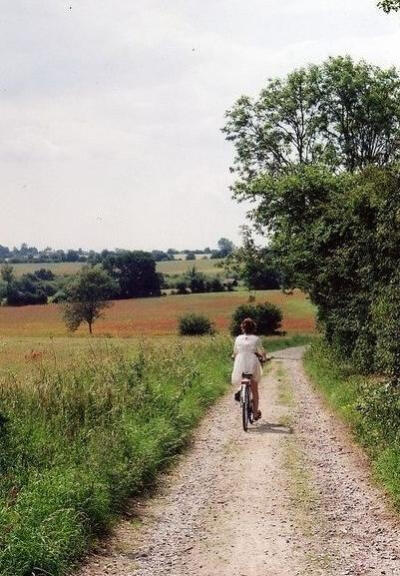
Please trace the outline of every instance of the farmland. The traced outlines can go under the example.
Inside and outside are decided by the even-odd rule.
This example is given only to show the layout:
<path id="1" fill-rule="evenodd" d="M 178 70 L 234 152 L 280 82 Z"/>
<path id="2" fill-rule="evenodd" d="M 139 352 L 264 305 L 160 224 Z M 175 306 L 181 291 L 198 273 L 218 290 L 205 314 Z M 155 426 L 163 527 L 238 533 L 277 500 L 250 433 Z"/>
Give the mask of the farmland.
<path id="1" fill-rule="evenodd" d="M 95 337 L 90 338 L 83 327 L 73 337 L 68 333 L 62 320 L 60 306 L 53 304 L 40 306 L 0 307 L 0 413 L 7 423 L 8 438 L 2 456 L 7 473 L 0 484 L 0 510 L 2 517 L 0 575 L 25 576 L 39 566 L 43 572 L 60 576 L 90 545 L 94 536 L 107 530 L 115 514 L 127 497 L 139 493 L 154 480 L 156 473 L 185 443 L 190 431 L 208 407 L 229 386 L 231 339 L 227 335 L 231 314 L 238 305 L 248 301 L 249 293 L 239 291 L 116 301 L 95 325 Z M 294 344 L 303 344 L 315 329 L 314 308 L 299 290 L 287 296 L 280 291 L 256 292 L 256 302 L 269 301 L 281 306 L 284 316 L 283 328 L 288 335 L 269 337 L 265 343 L 268 351 Z M 177 317 L 192 311 L 208 315 L 220 334 L 215 337 L 194 338 L 177 336 Z"/>
<path id="2" fill-rule="evenodd" d="M 163 336 L 176 334 L 178 317 L 183 314 L 195 311 L 209 316 L 218 331 L 227 332 L 231 315 L 234 309 L 248 300 L 248 293 L 243 291 L 238 292 L 201 294 L 197 295 L 169 296 L 158 298 L 136 299 L 116 301 L 106 312 L 105 318 L 98 321 L 95 326 L 95 333 L 99 336 L 126 337 L 151 336 Z M 9 307 L 0 307 L 0 328 L 2 336 L 27 336 L 31 337 L 66 336 L 67 330 L 62 320 L 60 306 L 53 304 L 41 306 Z M 302 292 L 296 291 L 290 295 L 286 295 L 279 291 L 259 291 L 256 297 L 257 302 L 269 301 L 281 307 L 284 315 L 283 330 L 289 333 L 312 333 L 315 329 L 314 308 Z M 87 335 L 83 326 L 76 334 Z"/>
<path id="3" fill-rule="evenodd" d="M 179 275 L 184 273 L 195 264 L 197 270 L 207 275 L 216 275 L 221 271 L 218 265 L 221 261 L 217 259 L 199 259 L 187 261 L 178 259 L 174 261 L 169 261 L 157 262 L 156 268 L 158 272 L 168 275 Z M 85 263 L 75 262 L 53 262 L 51 263 L 22 263 L 12 264 L 16 276 L 19 277 L 24 274 L 31 273 L 39 269 L 44 268 L 50 270 L 56 275 L 70 275 L 78 272 Z"/>

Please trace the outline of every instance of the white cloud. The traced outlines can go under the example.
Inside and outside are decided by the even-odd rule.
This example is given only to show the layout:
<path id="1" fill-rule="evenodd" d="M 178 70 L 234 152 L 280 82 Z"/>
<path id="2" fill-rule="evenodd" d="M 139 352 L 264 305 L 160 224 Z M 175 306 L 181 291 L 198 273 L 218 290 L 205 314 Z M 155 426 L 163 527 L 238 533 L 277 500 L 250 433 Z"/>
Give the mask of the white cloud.
<path id="1" fill-rule="evenodd" d="M 0 97 L 2 101 L 0 155 L 1 182 L 0 243 L 14 244 L 24 242 L 65 247 L 81 246 L 97 248 L 120 246 L 144 248 L 214 244 L 221 235 L 237 238 L 237 228 L 244 220 L 245 208 L 230 200 L 228 168 L 233 153 L 220 132 L 224 112 L 241 93 L 256 94 L 268 77 L 287 73 L 291 68 L 346 52 L 384 65 L 397 64 L 400 16 L 387 16 L 376 9 L 374 0 L 202 0 L 112 0 L 70 0 L 66 2 L 50 0 L 4 0 L 0 25 Z"/>

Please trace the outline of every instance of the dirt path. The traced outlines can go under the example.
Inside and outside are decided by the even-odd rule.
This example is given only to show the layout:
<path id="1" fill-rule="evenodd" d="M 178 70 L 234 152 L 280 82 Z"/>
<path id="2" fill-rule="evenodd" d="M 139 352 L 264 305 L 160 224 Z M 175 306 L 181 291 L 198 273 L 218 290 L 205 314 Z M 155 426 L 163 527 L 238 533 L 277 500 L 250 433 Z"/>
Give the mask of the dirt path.
<path id="1" fill-rule="evenodd" d="M 263 419 L 246 434 L 241 430 L 239 410 L 233 401 L 231 392 L 214 407 L 197 432 L 191 448 L 181 459 L 174 471 L 163 478 L 157 495 L 141 505 L 133 506 L 131 515 L 119 525 L 107 547 L 91 558 L 78 576 L 250 576 L 377 575 L 400 576 L 400 528 L 385 506 L 382 495 L 371 483 L 362 454 L 354 447 L 342 426 L 330 415 L 312 390 L 303 373 L 300 348 L 278 352 L 261 387 Z"/>

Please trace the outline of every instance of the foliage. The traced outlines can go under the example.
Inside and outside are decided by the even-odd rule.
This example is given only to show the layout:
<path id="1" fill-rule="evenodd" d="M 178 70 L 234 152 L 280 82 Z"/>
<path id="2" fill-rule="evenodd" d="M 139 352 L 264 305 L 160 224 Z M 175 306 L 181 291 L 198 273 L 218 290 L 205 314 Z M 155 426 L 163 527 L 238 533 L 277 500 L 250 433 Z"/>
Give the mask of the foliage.
<path id="1" fill-rule="evenodd" d="M 210 335 L 214 334 L 215 330 L 212 323 L 206 316 L 200 314 L 190 313 L 179 318 L 179 331 L 180 335 L 187 335 L 191 336 L 198 335 Z"/>
<path id="2" fill-rule="evenodd" d="M 52 290 L 50 286 L 46 289 L 46 286 L 42 283 L 36 281 L 27 275 L 25 275 L 13 282 L 7 289 L 7 304 L 10 306 L 19 306 L 30 305 L 47 304 L 48 296 L 52 294 Z"/>
<path id="3" fill-rule="evenodd" d="M 399 257 L 400 233 L 400 172 L 396 167 L 386 168 L 371 167 L 356 174 L 330 174 L 325 168 L 304 166 L 278 177 L 266 179 L 257 214 L 258 222 L 266 222 L 270 229 L 274 254 L 279 261 L 285 286 L 297 286 L 308 292 L 318 308 L 319 319 L 324 328 L 328 341 L 365 371 L 373 370 L 375 365 L 381 365 L 375 354 L 382 354 L 382 325 L 388 330 L 389 317 L 382 319 L 382 311 L 390 312 L 390 306 L 380 309 L 380 343 L 377 350 L 378 315 L 373 321 L 374 311 L 386 287 L 396 280 Z"/>
<path id="4" fill-rule="evenodd" d="M 180 281 L 176 284 L 177 294 L 182 295 L 188 294 L 189 292 L 188 288 L 187 283 L 183 281 Z"/>
<path id="5" fill-rule="evenodd" d="M 400 378 L 400 363 L 393 339 L 397 340 L 395 321 L 397 310 L 390 319 L 391 305 L 400 306 L 395 300 L 394 290 L 389 294 L 385 287 L 396 285 L 400 240 L 400 171 L 394 161 L 398 159 L 400 138 L 399 74 L 394 69 L 384 70 L 346 57 L 330 59 L 322 65 L 296 71 L 284 80 L 271 81 L 256 103 L 243 99 L 227 115 L 228 120 L 225 131 L 236 147 L 236 169 L 239 179 L 235 186 L 235 195 L 240 200 L 251 200 L 256 206 L 251 215 L 256 229 L 268 236 L 272 259 L 278 263 L 283 288 L 299 287 L 310 295 L 312 302 L 317 305 L 319 321 L 329 342 L 364 373 L 378 368 L 393 377 Z"/>
<path id="6" fill-rule="evenodd" d="M 6 263 L 3 263 L 0 270 L 1 277 L 4 282 L 8 284 L 11 284 L 14 280 L 14 273 L 13 268 L 10 264 Z"/>
<path id="7" fill-rule="evenodd" d="M 381 287 L 372 305 L 372 320 L 375 333 L 376 343 L 375 360 L 376 368 L 380 371 L 390 376 L 399 381 L 400 375 L 400 281 L 399 274 L 395 274 L 388 285 Z"/>
<path id="8" fill-rule="evenodd" d="M 269 335 L 277 333 L 281 326 L 283 316 L 281 310 L 276 306 L 268 302 L 260 304 L 245 304 L 238 307 L 233 314 L 230 329 L 232 335 L 236 336 L 241 334 L 241 324 L 244 319 L 248 317 L 252 318 L 257 323 L 257 333 L 260 335 Z"/>
<path id="9" fill-rule="evenodd" d="M 250 290 L 270 290 L 279 289 L 281 281 L 271 250 L 267 247 L 261 248 L 256 245 L 248 226 L 243 226 L 242 230 L 243 234 L 243 245 L 228 256 L 224 262 L 224 266 L 227 271 L 242 280 L 246 287 Z"/>
<path id="10" fill-rule="evenodd" d="M 13 267 L 8 264 L 3 264 L 1 270 L 1 275 L 6 287 L 1 291 L 6 299 L 7 305 L 12 306 L 17 306 L 41 304 L 46 304 L 49 296 L 52 296 L 56 291 L 54 277 L 50 271 L 43 269 L 38 270 L 33 273 L 25 274 L 19 278 L 15 278 Z"/>
<path id="11" fill-rule="evenodd" d="M 220 258 L 224 258 L 233 252 L 234 248 L 235 248 L 233 242 L 230 240 L 226 238 L 223 237 L 219 239 L 218 244 L 219 256 Z"/>
<path id="12" fill-rule="evenodd" d="M 188 271 L 186 275 L 189 289 L 193 294 L 207 292 L 207 282 L 206 278 L 204 274 L 200 272 L 199 273 L 194 265 Z"/>
<path id="13" fill-rule="evenodd" d="M 66 302 L 63 310 L 65 322 L 70 331 L 76 331 L 82 322 L 87 322 L 90 334 L 92 334 L 92 328 L 95 321 L 102 316 L 104 309 L 108 307 L 109 303 L 107 302 L 116 289 L 115 283 L 109 274 L 99 266 L 90 267 L 85 266 L 76 276 L 66 288 Z"/>
<path id="14" fill-rule="evenodd" d="M 337 410 L 346 422 L 350 424 L 357 439 L 368 451 L 373 463 L 376 474 L 392 498 L 395 505 L 400 509 L 400 486 L 398 480 L 400 476 L 400 388 L 385 380 L 360 377 L 352 367 L 342 361 L 327 344 L 317 339 L 312 345 L 305 357 L 305 366 L 314 383 L 320 388 L 333 408 Z"/>
<path id="15" fill-rule="evenodd" d="M 174 260 L 173 255 L 170 254 L 166 252 L 159 250 L 152 250 L 151 254 L 156 262 L 167 261 Z"/>
<path id="16" fill-rule="evenodd" d="M 233 190 L 239 200 L 254 196 L 257 191 L 259 177 L 266 174 L 277 174 L 299 164 L 322 163 L 334 171 L 341 169 L 354 171 L 372 163 L 382 165 L 399 158 L 400 110 L 400 77 L 394 68 L 385 70 L 362 61 L 356 63 L 349 56 L 332 58 L 322 64 L 296 70 L 283 79 L 270 80 L 256 101 L 243 95 L 226 114 L 226 123 L 223 129 L 227 139 L 233 142 L 236 153 L 233 170 L 238 177 Z"/>
<path id="17" fill-rule="evenodd" d="M 105 270 L 115 279 L 119 286 L 118 297 L 126 298 L 156 296 L 160 296 L 160 278 L 156 271 L 155 260 L 151 254 L 143 251 L 124 251 L 105 255 L 102 260 L 102 264 Z"/>
<path id="18" fill-rule="evenodd" d="M 396 11 L 396 12 L 400 10 L 400 0 L 380 0 L 382 1 L 378 2 L 378 7 L 382 8 L 386 13 L 388 13 L 392 11 Z"/>
<path id="19" fill-rule="evenodd" d="M 115 346 L 92 343 L 87 352 L 66 366 L 60 366 L 59 360 L 30 366 L 26 376 L 0 377 L 0 463 L 2 472 L 0 482 L 0 576 L 24 576 L 31 574 L 63 575 L 82 554 L 94 538 L 106 530 L 126 499 L 152 483 L 158 470 L 180 449 L 206 408 L 226 389 L 229 378 L 229 340 L 212 338 L 190 343 L 182 341 L 136 349 L 128 355 Z"/>

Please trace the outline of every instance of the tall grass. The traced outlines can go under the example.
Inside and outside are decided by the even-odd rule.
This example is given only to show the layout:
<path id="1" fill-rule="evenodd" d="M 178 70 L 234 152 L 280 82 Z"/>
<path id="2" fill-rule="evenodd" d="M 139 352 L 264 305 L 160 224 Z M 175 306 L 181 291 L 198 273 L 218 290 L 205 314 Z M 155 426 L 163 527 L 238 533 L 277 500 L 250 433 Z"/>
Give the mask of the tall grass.
<path id="1" fill-rule="evenodd" d="M 377 479 L 383 486 L 391 497 L 396 508 L 400 511 L 400 388 L 392 386 L 382 378 L 360 376 L 349 364 L 344 364 L 324 342 L 318 339 L 313 344 L 305 356 L 305 366 L 308 373 L 316 385 L 323 393 L 329 403 L 351 427 L 355 437 L 368 452 Z"/>
<path id="2" fill-rule="evenodd" d="M 62 575 L 86 549 L 95 535 L 105 531 L 128 497 L 153 481 L 156 473 L 184 444 L 192 428 L 206 409 L 225 389 L 229 380 L 231 343 L 227 338 L 197 338 L 195 342 L 182 340 L 160 345 L 148 344 L 129 353 L 106 343 L 89 348 L 84 355 L 67 366 L 56 361 L 34 365 L 30 373 L 2 376 L 0 392 L 0 576 L 22 576 L 45 574 Z"/>

